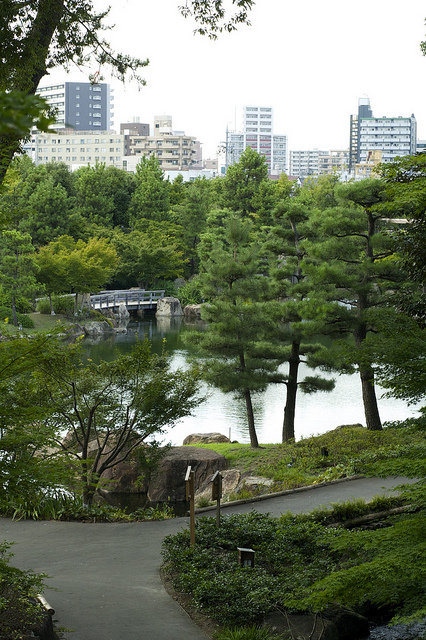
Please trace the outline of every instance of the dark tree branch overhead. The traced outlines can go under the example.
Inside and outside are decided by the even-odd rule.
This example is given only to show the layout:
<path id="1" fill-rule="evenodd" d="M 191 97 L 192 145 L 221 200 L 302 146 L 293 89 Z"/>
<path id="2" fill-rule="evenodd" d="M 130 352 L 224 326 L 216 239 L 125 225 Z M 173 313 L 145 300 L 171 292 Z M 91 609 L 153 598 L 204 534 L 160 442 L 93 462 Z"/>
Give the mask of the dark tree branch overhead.
<path id="1" fill-rule="evenodd" d="M 108 41 L 102 38 L 101 33 L 113 27 L 104 24 L 110 10 L 95 12 L 93 0 L 38 0 L 34 1 L 0 0 L 0 92 L 19 91 L 29 94 L 35 94 L 41 80 L 52 68 L 59 67 L 69 68 L 72 63 L 82 67 L 87 66 L 98 73 L 104 67 L 109 67 L 114 75 L 123 81 L 127 78 L 135 80 L 141 85 L 146 84 L 139 74 L 140 69 L 147 65 L 149 61 L 113 51 Z M 192 16 L 200 26 L 196 31 L 215 39 L 218 33 L 235 30 L 238 24 L 249 24 L 248 13 L 254 4 L 253 0 L 232 0 L 233 10 L 225 9 L 225 0 L 187 0 L 185 6 L 178 7 L 183 15 Z M 22 132 L 12 131 L 0 134 L 0 185 L 3 180 L 11 160 L 20 149 Z"/>

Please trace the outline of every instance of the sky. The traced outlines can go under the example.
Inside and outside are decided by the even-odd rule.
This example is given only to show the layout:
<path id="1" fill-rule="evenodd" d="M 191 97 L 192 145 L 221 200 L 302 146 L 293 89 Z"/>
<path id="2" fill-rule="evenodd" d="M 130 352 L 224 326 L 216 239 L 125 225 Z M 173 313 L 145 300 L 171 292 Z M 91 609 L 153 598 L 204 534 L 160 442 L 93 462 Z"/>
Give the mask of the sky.
<path id="1" fill-rule="evenodd" d="M 217 149 L 226 136 L 226 128 L 240 130 L 242 107 L 248 105 L 274 107 L 274 133 L 287 135 L 289 150 L 318 148 L 324 150 L 348 148 L 350 114 L 357 113 L 359 97 L 369 97 L 374 116 L 417 116 L 418 139 L 426 139 L 426 58 L 421 53 L 420 44 L 426 37 L 426 5 L 423 0 L 358 0 L 350 3 L 339 0 L 304 0 L 298 3 L 286 0 L 258 0 L 250 15 L 252 26 L 240 26 L 237 32 L 221 34 L 215 42 L 193 33 L 194 24 L 180 15 L 178 6 L 183 0 L 110 0 L 112 7 L 108 23 L 116 25 L 105 34 L 115 50 L 149 60 L 149 66 L 140 71 L 147 85 L 139 89 L 133 81 L 123 84 L 110 76 L 107 69 L 101 71 L 105 81 L 110 83 L 115 95 L 114 128 L 136 116 L 152 126 L 154 115 L 172 115 L 174 129 L 196 137 L 203 144 L 203 158 L 215 157 Z M 58 68 L 42 80 L 43 85 L 62 80 L 83 81 L 99 68 L 88 68 L 83 72 L 73 68 L 67 77 Z M 104 0 L 93 0 L 98 10 L 108 6 Z"/>

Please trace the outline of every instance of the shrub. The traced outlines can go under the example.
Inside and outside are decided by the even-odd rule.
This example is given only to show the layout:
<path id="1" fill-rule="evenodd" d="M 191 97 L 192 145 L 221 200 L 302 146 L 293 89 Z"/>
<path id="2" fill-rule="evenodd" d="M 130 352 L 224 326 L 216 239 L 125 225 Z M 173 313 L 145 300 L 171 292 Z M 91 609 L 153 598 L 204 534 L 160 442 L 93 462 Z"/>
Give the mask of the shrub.
<path id="1" fill-rule="evenodd" d="M 43 618 L 43 610 L 33 598 L 43 590 L 43 576 L 28 572 L 24 572 L 9 566 L 9 560 L 11 556 L 8 543 L 0 543 L 0 601 L 1 605 L 0 624 L 0 638 L 6 638 L 10 640 L 18 640 L 24 637 L 29 637 L 36 626 L 41 625 Z"/>
<path id="2" fill-rule="evenodd" d="M 187 305 L 200 304 L 204 301 L 200 289 L 199 281 L 197 277 L 194 277 L 178 289 L 177 296 L 181 303 L 182 308 Z"/>
<path id="3" fill-rule="evenodd" d="M 214 640 L 278 640 L 277 635 L 271 635 L 270 631 L 266 628 L 264 628 L 254 625 L 255 626 L 230 628 L 225 628 L 222 630 L 215 633 L 213 637 Z"/>

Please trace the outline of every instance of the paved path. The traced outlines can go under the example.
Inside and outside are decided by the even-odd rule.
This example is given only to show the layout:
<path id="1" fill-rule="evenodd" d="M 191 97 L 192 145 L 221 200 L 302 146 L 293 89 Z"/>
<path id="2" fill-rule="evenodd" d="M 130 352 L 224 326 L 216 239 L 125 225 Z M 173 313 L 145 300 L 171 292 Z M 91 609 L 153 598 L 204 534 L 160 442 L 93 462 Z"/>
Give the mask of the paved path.
<path id="1" fill-rule="evenodd" d="M 67 640 L 203 640 L 207 637 L 164 590 L 159 575 L 161 542 L 166 535 L 175 533 L 189 524 L 186 517 L 166 521 L 123 524 L 47 522 L 14 521 L 0 517 L 0 540 L 14 542 L 12 564 L 20 568 L 46 573 L 50 576 L 45 596 L 56 611 L 54 618 L 58 626 L 74 630 L 63 634 Z M 287 511 L 298 513 L 311 510 L 315 507 L 358 497 L 369 499 L 378 494 L 386 493 L 403 479 L 368 479 L 364 478 L 312 489 L 258 502 L 226 508 L 223 513 L 242 513 L 252 509 L 277 515 Z"/>

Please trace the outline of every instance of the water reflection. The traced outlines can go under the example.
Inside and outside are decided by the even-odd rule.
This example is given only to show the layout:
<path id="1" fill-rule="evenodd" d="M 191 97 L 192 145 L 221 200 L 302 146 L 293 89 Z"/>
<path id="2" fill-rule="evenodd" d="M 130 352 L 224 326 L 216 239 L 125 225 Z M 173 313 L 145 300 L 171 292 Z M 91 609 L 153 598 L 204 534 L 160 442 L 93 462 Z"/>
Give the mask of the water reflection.
<path id="1" fill-rule="evenodd" d="M 296 411 L 295 427 L 296 439 L 326 432 L 342 424 L 365 423 L 359 376 L 346 374 L 339 376 L 327 375 L 336 379 L 335 389 L 331 393 L 321 392 L 310 395 L 299 393 Z M 147 338 L 151 341 L 153 352 L 160 353 L 166 340 L 166 349 L 173 355 L 172 367 L 187 367 L 187 356 L 192 352 L 184 342 L 183 337 L 186 332 L 204 330 L 204 325 L 199 322 L 187 323 L 180 318 L 158 318 L 149 316 L 138 322 L 130 323 L 126 334 L 120 333 L 100 341 L 85 340 L 83 344 L 85 355 L 97 362 L 101 360 L 113 361 L 117 353 L 128 354 L 136 340 Z M 204 390 L 207 395 L 206 401 L 194 411 L 194 415 L 185 418 L 166 434 L 165 441 L 180 445 L 188 434 L 196 432 L 220 432 L 234 440 L 249 442 L 244 401 L 204 384 Z M 285 398 L 285 385 L 274 384 L 269 386 L 265 393 L 254 395 L 254 406 L 256 425 L 259 441 L 263 443 L 280 442 Z M 401 400 L 381 398 L 382 390 L 377 386 L 380 413 L 383 422 L 398 420 L 417 415 L 417 411 Z M 309 371 L 306 365 L 301 365 L 301 377 Z"/>

